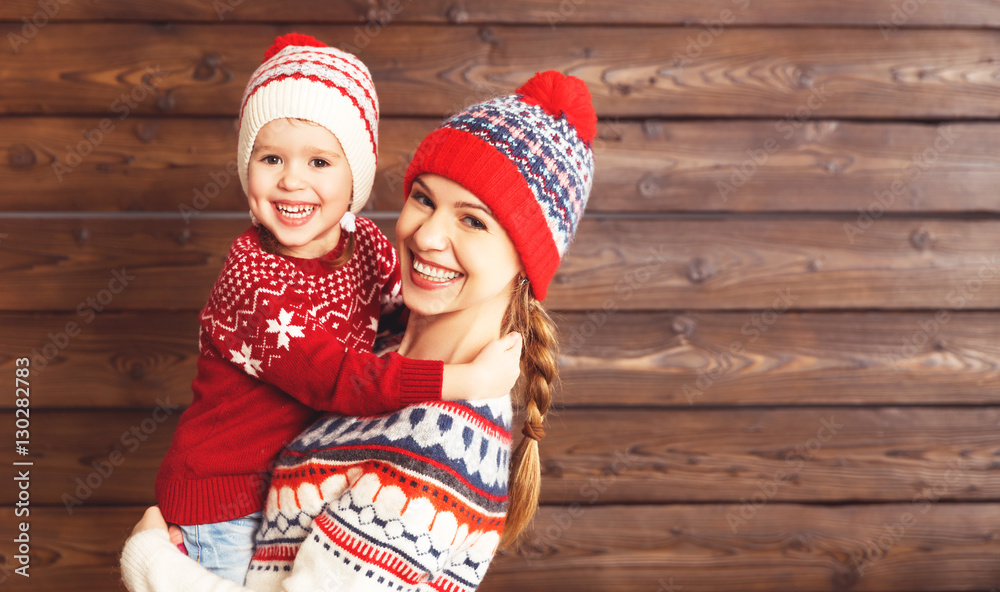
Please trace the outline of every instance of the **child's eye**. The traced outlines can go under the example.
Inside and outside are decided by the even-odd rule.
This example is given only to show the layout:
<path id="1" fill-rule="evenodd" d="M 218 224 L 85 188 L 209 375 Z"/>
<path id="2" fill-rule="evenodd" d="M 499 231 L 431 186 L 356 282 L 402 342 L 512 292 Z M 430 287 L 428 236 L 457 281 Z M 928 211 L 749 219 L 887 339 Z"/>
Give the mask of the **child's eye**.
<path id="1" fill-rule="evenodd" d="M 263 157 L 262 156 L 261 161 L 267 164 L 273 165 L 282 163 L 280 157 L 273 155 L 267 155 Z"/>
<path id="2" fill-rule="evenodd" d="M 323 159 L 319 158 L 315 158 L 310 161 L 310 165 L 314 167 L 320 168 L 324 168 L 329 166 L 329 162 Z"/>

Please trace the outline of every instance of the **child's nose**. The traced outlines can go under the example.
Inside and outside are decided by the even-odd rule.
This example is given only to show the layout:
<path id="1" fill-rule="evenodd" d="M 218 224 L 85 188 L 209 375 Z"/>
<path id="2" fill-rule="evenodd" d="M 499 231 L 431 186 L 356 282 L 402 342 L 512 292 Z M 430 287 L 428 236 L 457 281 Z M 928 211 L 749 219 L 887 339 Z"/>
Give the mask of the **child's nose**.
<path id="1" fill-rule="evenodd" d="M 287 164 L 283 169 L 278 183 L 284 188 L 288 190 L 293 190 L 302 188 L 304 186 L 303 173 L 302 169 L 294 164 Z"/>

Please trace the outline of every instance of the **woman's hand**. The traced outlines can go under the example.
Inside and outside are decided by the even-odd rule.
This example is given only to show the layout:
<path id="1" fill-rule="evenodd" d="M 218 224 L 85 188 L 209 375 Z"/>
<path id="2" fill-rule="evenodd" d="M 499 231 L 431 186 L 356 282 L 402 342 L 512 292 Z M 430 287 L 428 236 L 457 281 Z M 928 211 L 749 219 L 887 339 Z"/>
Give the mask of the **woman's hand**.
<path id="1" fill-rule="evenodd" d="M 157 529 L 168 530 L 168 526 L 159 510 L 158 506 L 150 506 L 145 512 L 141 520 L 135 526 L 132 532 L 132 536 L 140 532 L 151 529 Z"/>
<path id="2" fill-rule="evenodd" d="M 520 333 L 512 332 L 506 336 L 487 344 L 470 364 L 445 365 L 442 384 L 442 400 L 474 400 L 501 397 L 507 395 L 515 385 L 520 375 L 520 360 L 523 343 Z"/>
<path id="3" fill-rule="evenodd" d="M 178 546 L 179 549 L 186 554 L 186 550 L 183 546 L 183 536 L 180 528 L 172 524 L 168 526 L 159 509 L 158 506 L 151 506 L 145 512 L 142 518 L 135 526 L 131 535 L 135 535 L 143 531 L 153 529 L 160 529 L 168 531 L 172 543 Z"/>

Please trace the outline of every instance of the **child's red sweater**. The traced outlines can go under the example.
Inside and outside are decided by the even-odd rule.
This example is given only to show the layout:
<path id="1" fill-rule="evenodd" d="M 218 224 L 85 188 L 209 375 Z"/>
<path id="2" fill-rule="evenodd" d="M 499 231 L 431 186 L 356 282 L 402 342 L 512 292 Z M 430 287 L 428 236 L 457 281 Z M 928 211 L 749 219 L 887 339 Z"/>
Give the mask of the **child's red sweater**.
<path id="1" fill-rule="evenodd" d="M 321 410 L 357 417 L 392 412 L 411 404 L 440 399 L 443 362 L 408 359 L 392 353 L 380 358 L 371 353 L 380 315 L 401 306 L 399 264 L 392 246 L 371 220 L 357 218 L 355 251 L 348 263 L 334 271 L 317 261 L 271 254 L 261 249 L 257 228 L 250 228 L 233 243 L 223 269 L 200 316 L 200 352 L 191 405 L 182 415 L 155 483 L 156 498 L 166 521 L 184 525 L 227 521 L 263 509 L 271 463 L 281 449 L 314 421 Z M 343 232 L 340 243 L 330 257 L 343 251 L 347 234 Z"/>

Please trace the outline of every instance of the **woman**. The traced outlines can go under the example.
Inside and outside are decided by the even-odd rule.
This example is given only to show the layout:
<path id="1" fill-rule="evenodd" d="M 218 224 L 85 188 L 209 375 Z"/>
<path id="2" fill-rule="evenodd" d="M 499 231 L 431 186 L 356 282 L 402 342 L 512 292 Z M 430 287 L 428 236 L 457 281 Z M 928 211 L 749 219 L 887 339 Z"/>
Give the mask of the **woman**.
<path id="1" fill-rule="evenodd" d="M 421 143 L 405 176 L 406 201 L 397 224 L 397 244 L 403 272 L 403 298 L 411 313 L 398 353 L 414 359 L 440 359 L 451 364 L 471 360 L 483 346 L 512 330 L 524 336 L 522 405 L 526 414 L 522 440 L 510 460 L 512 414 L 509 397 L 484 401 L 420 404 L 390 415 L 365 418 L 326 416 L 286 448 L 275 468 L 256 551 L 246 583 L 251 590 L 469 590 L 477 588 L 498 546 L 511 544 L 530 521 L 537 506 L 540 472 L 537 450 L 556 372 L 554 329 L 540 303 L 576 229 L 592 184 L 593 157 L 590 145 L 596 130 L 596 117 L 583 81 L 551 71 L 534 76 L 514 94 L 471 106 L 448 120 Z M 210 574 L 174 549 L 155 509 L 138 524 L 122 555 L 123 578 L 132 590 L 243 590 Z"/>

